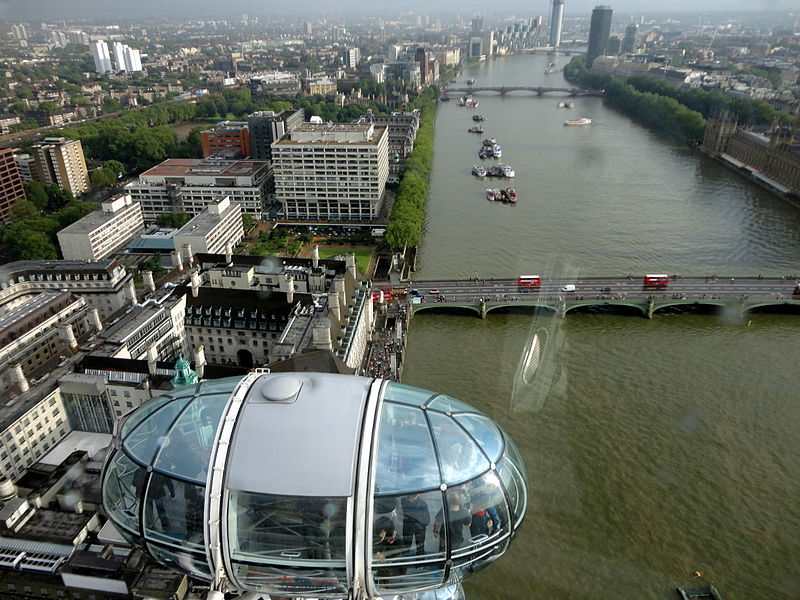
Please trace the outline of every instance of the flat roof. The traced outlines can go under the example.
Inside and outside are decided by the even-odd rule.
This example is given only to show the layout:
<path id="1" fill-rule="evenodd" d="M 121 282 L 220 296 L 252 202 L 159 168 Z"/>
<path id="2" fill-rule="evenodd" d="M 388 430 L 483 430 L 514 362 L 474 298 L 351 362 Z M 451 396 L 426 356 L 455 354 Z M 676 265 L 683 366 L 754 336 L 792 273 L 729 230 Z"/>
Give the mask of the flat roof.
<path id="1" fill-rule="evenodd" d="M 175 237 L 184 236 L 205 236 L 236 208 L 240 204 L 237 202 L 229 201 L 229 203 L 220 214 L 212 214 L 209 208 L 212 204 L 207 205 L 203 210 L 189 221 L 180 229 L 175 233 Z"/>
<path id="2" fill-rule="evenodd" d="M 97 229 L 101 226 L 118 217 L 122 211 L 130 209 L 135 204 L 140 204 L 137 202 L 133 202 L 129 205 L 124 206 L 114 212 L 107 212 L 103 210 L 96 210 L 61 230 L 57 233 L 76 234 L 87 234 Z"/>
<path id="3" fill-rule="evenodd" d="M 299 125 L 288 135 L 273 143 L 273 147 L 303 145 L 334 146 L 341 147 L 364 146 L 377 146 L 388 127 L 383 125 L 363 124 L 329 124 L 304 123 Z M 373 133 L 369 138 L 364 137 L 372 127 Z M 291 139 L 297 134 L 301 139 Z"/>
<path id="4" fill-rule="evenodd" d="M 77 260 L 69 260 L 15 261 L 0 266 L 0 281 L 4 281 L 18 275 L 31 272 L 44 273 L 80 273 L 105 271 L 110 274 L 115 266 L 122 266 L 114 259 L 108 258 L 95 261 Z M 61 280 L 68 284 L 70 280 Z"/>
<path id="5" fill-rule="evenodd" d="M 168 159 L 142 173 L 140 177 L 150 176 L 163 177 L 206 176 L 226 176 L 230 177 L 254 175 L 269 165 L 269 161 L 245 160 L 219 160 L 197 159 Z"/>
<path id="6" fill-rule="evenodd" d="M 0 336 L 4 333 L 5 329 L 22 325 L 26 317 L 45 309 L 50 305 L 63 302 L 69 300 L 72 302 L 78 301 L 78 297 L 73 296 L 70 292 L 51 290 L 38 293 L 31 298 L 11 308 L 0 308 Z"/>

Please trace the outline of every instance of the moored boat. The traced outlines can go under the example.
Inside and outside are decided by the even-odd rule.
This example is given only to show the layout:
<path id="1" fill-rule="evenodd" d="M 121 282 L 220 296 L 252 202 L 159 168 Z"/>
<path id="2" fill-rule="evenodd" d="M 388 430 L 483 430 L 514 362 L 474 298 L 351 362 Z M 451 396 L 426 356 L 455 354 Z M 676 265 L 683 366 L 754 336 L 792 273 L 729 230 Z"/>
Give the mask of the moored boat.
<path id="1" fill-rule="evenodd" d="M 568 101 L 563 104 L 565 104 L 565 108 L 570 109 L 574 108 L 574 102 L 570 101 Z"/>
<path id="2" fill-rule="evenodd" d="M 484 128 L 481 126 L 472 126 L 474 127 L 470 127 L 467 131 L 470 133 L 475 133 L 480 134 L 484 133 Z"/>
<path id="3" fill-rule="evenodd" d="M 514 188 L 509 187 L 504 190 L 504 195 L 508 202 L 515 203 L 517 202 L 517 196 L 516 192 Z"/>
<path id="4" fill-rule="evenodd" d="M 465 106 L 469 108 L 477 108 L 479 105 L 479 101 L 478 101 L 474 99 L 470 98 L 466 101 Z"/>
<path id="5" fill-rule="evenodd" d="M 468 79 L 466 82 L 467 85 L 470 86 L 475 84 L 476 80 L 474 79 Z"/>
<path id="6" fill-rule="evenodd" d="M 511 178 L 515 177 L 515 171 L 508 165 L 502 164 L 498 165 L 501 170 L 504 177 Z"/>
<path id="7" fill-rule="evenodd" d="M 580 125 L 588 125 L 592 123 L 591 118 L 583 117 L 579 119 L 566 120 L 563 124 L 569 126 Z"/>
<path id="8" fill-rule="evenodd" d="M 482 122 L 480 121 L 485 121 L 485 119 L 482 115 L 478 114 L 476 114 L 472 116 L 473 121 Z"/>
<path id="9" fill-rule="evenodd" d="M 502 149 L 500 145 L 496 144 L 492 147 L 492 151 L 493 157 L 498 159 L 502 157 Z"/>
<path id="10" fill-rule="evenodd" d="M 487 188 L 486 192 L 486 196 L 487 200 L 492 200 L 492 201 L 496 200 L 499 193 L 499 190 L 495 188 Z"/>
<path id="11" fill-rule="evenodd" d="M 471 173 L 476 176 L 479 177 L 485 177 L 487 174 L 487 169 L 476 164 L 477 165 L 473 165 Z"/>
<path id="12" fill-rule="evenodd" d="M 490 158 L 492 157 L 491 152 L 491 151 L 488 147 L 482 146 L 480 150 L 478 151 L 478 155 L 480 159 L 485 159 Z"/>
<path id="13" fill-rule="evenodd" d="M 493 165 L 487 169 L 487 175 L 491 177 L 501 177 L 503 176 L 503 172 L 501 168 L 497 165 Z"/>

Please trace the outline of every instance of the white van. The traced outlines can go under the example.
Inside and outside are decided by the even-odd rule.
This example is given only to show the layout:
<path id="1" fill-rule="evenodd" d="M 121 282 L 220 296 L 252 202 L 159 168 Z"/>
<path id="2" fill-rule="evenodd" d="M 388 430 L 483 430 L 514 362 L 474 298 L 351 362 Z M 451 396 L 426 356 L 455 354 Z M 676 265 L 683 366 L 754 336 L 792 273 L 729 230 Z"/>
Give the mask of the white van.
<path id="1" fill-rule="evenodd" d="M 563 292 L 575 292 L 577 287 L 573 284 L 567 284 L 563 286 L 562 285 L 561 290 Z"/>

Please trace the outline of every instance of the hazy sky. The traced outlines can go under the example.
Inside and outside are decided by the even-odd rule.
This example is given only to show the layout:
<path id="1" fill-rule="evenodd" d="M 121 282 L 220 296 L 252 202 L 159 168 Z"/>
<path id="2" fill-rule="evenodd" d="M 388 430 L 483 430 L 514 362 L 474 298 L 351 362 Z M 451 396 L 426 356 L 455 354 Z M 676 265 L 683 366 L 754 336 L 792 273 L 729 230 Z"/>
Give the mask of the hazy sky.
<path id="1" fill-rule="evenodd" d="M 273 12 L 283 16 L 292 14 L 305 18 L 312 18 L 322 10 L 360 11 L 364 14 L 376 14 L 403 9 L 433 13 L 439 12 L 468 13 L 507 12 L 521 16 L 549 14 L 549 0 L 502 0 L 496 3 L 483 0 L 397 0 L 331 0 L 327 2 L 316 0 L 293 0 L 289 2 L 274 0 L 6 0 L 0 0 L 0 18 L 15 20 L 49 20 L 63 18 L 133 19 L 161 16 L 186 19 L 231 16 L 243 12 L 256 16 L 266 16 Z M 716 12 L 765 11 L 800 11 L 799 0 L 670 0 L 666 2 L 655 0 L 565 0 L 565 12 L 566 16 L 584 13 L 588 15 L 595 4 L 608 4 L 618 13 L 663 13 L 671 11 L 712 11 Z"/>

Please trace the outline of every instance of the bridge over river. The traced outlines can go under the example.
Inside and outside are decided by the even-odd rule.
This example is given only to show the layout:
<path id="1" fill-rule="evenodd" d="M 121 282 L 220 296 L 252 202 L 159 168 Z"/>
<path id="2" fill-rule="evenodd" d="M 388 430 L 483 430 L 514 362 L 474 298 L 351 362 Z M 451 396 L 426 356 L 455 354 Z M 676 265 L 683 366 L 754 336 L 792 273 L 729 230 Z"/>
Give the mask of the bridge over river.
<path id="1" fill-rule="evenodd" d="M 551 87 L 529 86 L 506 86 L 498 87 L 476 86 L 468 86 L 470 87 L 447 88 L 441 93 L 448 94 L 471 94 L 483 92 L 499 93 L 502 97 L 511 92 L 530 92 L 537 96 L 541 96 L 550 93 L 556 93 L 565 94 L 571 96 L 603 96 L 604 90 L 576 88 L 572 87 Z"/>
<path id="2" fill-rule="evenodd" d="M 758 276 L 724 278 L 715 276 L 687 278 L 672 276 L 667 286 L 644 286 L 641 278 L 631 276 L 623 278 L 542 279 L 541 287 L 520 287 L 516 279 L 423 280 L 410 282 L 407 287 L 410 298 L 418 297 L 419 301 L 411 300 L 410 314 L 430 310 L 459 312 L 465 310 L 474 312 L 484 318 L 489 313 L 496 310 L 527 307 L 552 311 L 563 318 L 571 311 L 596 308 L 614 308 L 622 312 L 628 311 L 650 318 L 656 313 L 678 309 L 688 312 L 697 311 L 733 310 L 742 315 L 754 309 L 771 308 L 800 313 L 800 295 L 794 295 L 796 283 L 793 275 L 782 278 L 767 278 Z"/>

